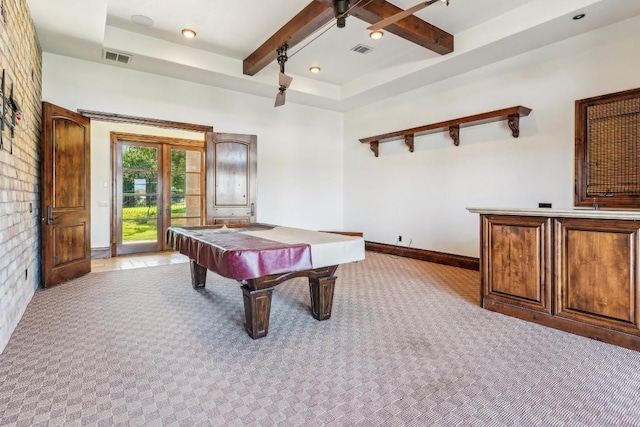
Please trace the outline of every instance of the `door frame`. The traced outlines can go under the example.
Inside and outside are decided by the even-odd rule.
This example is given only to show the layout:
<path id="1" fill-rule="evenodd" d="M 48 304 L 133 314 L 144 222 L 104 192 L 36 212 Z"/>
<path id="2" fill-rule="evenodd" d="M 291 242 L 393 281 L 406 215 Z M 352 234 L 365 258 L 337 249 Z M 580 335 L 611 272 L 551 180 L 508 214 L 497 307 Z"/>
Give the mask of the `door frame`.
<path id="1" fill-rule="evenodd" d="M 214 130 L 213 126 L 157 119 L 139 116 L 133 116 L 93 110 L 77 109 L 78 113 L 97 121 L 118 123 L 125 124 L 131 124 L 154 127 L 158 128 L 183 130 L 203 133 L 205 141 L 212 139 Z M 92 247 L 92 258 L 104 258 L 107 253 L 103 248 L 95 248 L 95 257 Z M 109 247 L 108 256 L 115 256 Z"/>
<path id="2" fill-rule="evenodd" d="M 125 255 L 127 253 L 118 253 L 119 242 L 118 207 L 119 182 L 118 147 L 120 143 L 130 143 L 134 145 L 147 145 L 159 148 L 159 159 L 163 164 L 159 166 L 159 177 L 160 181 L 158 187 L 159 196 L 158 203 L 165 207 L 170 201 L 163 186 L 169 179 L 170 171 L 166 166 L 168 162 L 165 158 L 166 147 L 185 147 L 201 153 L 201 175 L 200 179 L 201 197 L 201 218 L 206 222 L 205 211 L 205 197 L 206 193 L 205 182 L 205 140 L 197 140 L 153 135 L 137 134 L 111 131 L 110 135 L 111 147 L 111 221 L 110 244 L 111 256 Z M 168 249 L 166 242 L 162 238 L 164 231 L 169 225 L 169 220 L 162 212 L 158 224 L 158 232 L 157 251 L 163 251 Z"/>

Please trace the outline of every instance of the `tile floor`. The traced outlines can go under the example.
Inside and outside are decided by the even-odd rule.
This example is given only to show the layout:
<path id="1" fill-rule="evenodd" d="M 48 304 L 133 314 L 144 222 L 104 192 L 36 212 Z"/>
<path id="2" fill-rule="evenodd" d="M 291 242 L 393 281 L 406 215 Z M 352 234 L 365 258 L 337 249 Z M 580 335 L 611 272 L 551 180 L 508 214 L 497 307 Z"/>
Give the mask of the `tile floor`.
<path id="1" fill-rule="evenodd" d="M 188 262 L 189 258 L 177 252 L 171 251 L 162 252 L 144 253 L 102 259 L 92 259 L 92 272 L 99 272 L 126 269 L 173 264 Z"/>

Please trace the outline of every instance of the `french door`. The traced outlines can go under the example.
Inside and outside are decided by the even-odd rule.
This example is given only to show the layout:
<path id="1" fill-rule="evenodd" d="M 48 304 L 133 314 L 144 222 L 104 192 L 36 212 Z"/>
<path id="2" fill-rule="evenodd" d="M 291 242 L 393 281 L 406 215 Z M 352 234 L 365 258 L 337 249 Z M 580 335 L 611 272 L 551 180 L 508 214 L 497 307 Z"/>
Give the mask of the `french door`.
<path id="1" fill-rule="evenodd" d="M 165 237 L 167 228 L 173 225 L 199 225 L 203 224 L 204 152 L 203 141 L 196 141 L 162 137 L 125 134 L 113 134 L 112 139 L 112 151 L 114 155 L 114 211 L 112 229 L 112 256 L 143 252 L 162 251 L 166 249 Z"/>

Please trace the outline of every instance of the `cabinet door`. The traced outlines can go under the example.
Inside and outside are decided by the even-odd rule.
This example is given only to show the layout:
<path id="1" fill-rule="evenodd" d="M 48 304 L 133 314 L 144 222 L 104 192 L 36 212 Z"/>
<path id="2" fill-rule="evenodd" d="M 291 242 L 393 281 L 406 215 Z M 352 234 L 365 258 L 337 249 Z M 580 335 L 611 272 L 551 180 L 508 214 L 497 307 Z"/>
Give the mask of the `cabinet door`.
<path id="1" fill-rule="evenodd" d="M 632 221 L 561 218 L 556 220 L 555 244 L 556 270 L 556 315 L 562 317 L 632 333 L 639 334 L 638 261 L 639 223 Z"/>
<path id="2" fill-rule="evenodd" d="M 490 299 L 549 313 L 551 312 L 551 293 L 550 218 L 541 217 L 492 216 L 482 216 L 482 269 L 483 307 L 486 299 Z"/>

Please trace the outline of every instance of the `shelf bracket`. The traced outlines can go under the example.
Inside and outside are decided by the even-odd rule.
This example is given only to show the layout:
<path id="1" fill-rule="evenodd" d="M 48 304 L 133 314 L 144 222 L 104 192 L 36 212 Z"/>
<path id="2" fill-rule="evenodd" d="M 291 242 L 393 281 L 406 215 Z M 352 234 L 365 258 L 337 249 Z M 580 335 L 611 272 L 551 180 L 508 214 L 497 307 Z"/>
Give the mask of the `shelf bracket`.
<path id="1" fill-rule="evenodd" d="M 376 158 L 379 154 L 379 141 L 373 141 L 371 142 L 370 143 L 370 148 L 374 153 Z"/>
<path id="2" fill-rule="evenodd" d="M 512 136 L 515 138 L 519 138 L 519 117 L 521 117 L 517 114 L 513 114 L 515 115 L 509 115 L 508 118 L 508 125 L 512 132 Z"/>
<path id="3" fill-rule="evenodd" d="M 449 136 L 452 138 L 454 146 L 459 146 L 460 141 L 459 138 L 459 132 L 460 126 L 458 125 L 453 125 L 449 127 Z"/>
<path id="4" fill-rule="evenodd" d="M 408 134 L 404 136 L 405 141 L 405 145 L 408 147 L 410 152 L 414 152 L 414 134 Z"/>

